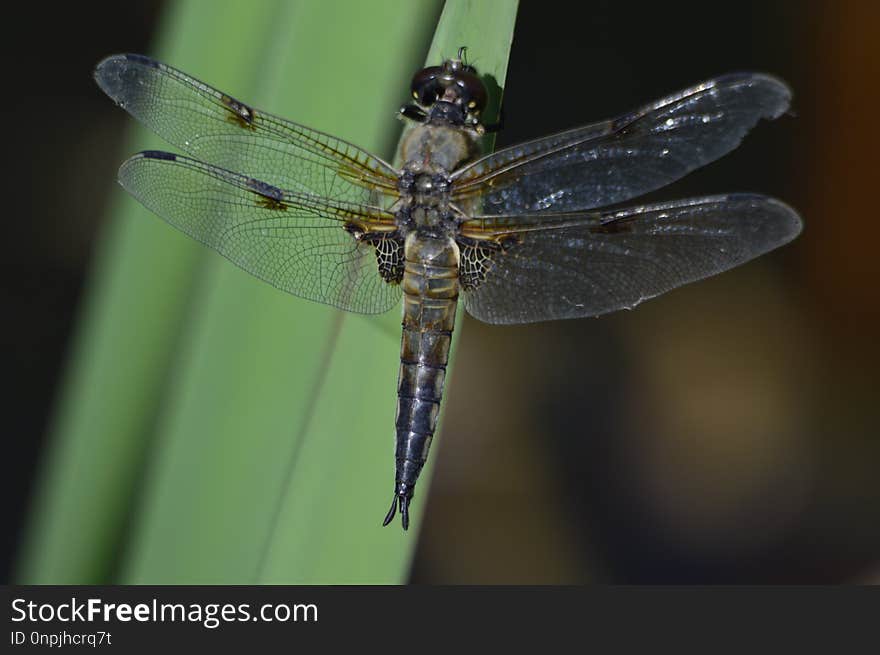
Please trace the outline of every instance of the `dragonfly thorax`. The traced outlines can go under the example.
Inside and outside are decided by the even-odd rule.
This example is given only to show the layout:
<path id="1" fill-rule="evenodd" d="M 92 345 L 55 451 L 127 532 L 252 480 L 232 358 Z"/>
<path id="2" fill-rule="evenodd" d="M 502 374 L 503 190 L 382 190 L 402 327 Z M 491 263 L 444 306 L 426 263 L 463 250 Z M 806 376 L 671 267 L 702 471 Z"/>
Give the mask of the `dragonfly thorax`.
<path id="1" fill-rule="evenodd" d="M 401 145 L 401 158 L 406 164 L 406 171 L 448 175 L 467 162 L 480 155 L 479 136 L 475 131 L 442 125 L 424 125 L 413 129 L 404 136 Z"/>
<path id="2" fill-rule="evenodd" d="M 417 167 L 410 167 L 404 171 L 400 177 L 398 187 L 402 194 L 420 198 L 435 197 L 443 196 L 448 190 L 450 182 L 449 178 L 444 172 L 423 172 Z"/>
<path id="3" fill-rule="evenodd" d="M 407 165 L 400 176 L 398 185 L 403 203 L 398 215 L 398 226 L 426 230 L 433 234 L 447 233 L 445 226 L 454 227 L 454 222 L 451 218 L 449 191 L 450 181 L 448 175 L 441 169 L 425 166 L 421 163 L 415 162 Z"/>
<path id="4" fill-rule="evenodd" d="M 422 205 L 416 205 L 410 213 L 410 224 L 416 231 L 420 231 L 427 234 L 436 235 L 448 233 L 449 235 L 456 226 L 449 212 L 440 210 L 441 208 Z"/>

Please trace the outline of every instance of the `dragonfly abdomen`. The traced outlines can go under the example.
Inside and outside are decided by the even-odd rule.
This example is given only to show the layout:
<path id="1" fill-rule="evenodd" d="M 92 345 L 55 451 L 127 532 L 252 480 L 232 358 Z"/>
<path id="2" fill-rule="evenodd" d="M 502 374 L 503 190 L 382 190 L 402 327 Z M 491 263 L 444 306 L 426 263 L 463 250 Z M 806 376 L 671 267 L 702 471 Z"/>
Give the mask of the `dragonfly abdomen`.
<path id="1" fill-rule="evenodd" d="M 408 236 L 404 250 L 405 263 L 402 284 L 404 301 L 396 426 L 396 464 L 395 497 L 384 524 L 390 523 L 399 505 L 404 529 L 408 527 L 408 508 L 416 483 L 427 457 L 438 419 L 452 336 L 459 291 L 459 250 L 453 238 L 426 236 L 414 232 Z"/>

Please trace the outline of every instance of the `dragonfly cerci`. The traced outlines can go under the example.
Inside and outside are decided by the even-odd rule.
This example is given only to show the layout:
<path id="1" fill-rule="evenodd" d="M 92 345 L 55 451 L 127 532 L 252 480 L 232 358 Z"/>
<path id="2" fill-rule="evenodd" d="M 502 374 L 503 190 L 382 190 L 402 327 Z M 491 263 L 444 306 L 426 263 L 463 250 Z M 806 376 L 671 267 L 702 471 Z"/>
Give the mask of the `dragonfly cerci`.
<path id="1" fill-rule="evenodd" d="M 497 325 L 595 316 L 634 306 L 671 289 L 734 267 L 792 240 L 802 228 L 798 214 L 783 202 L 763 195 L 737 193 L 623 207 L 619 204 L 668 184 L 733 150 L 760 119 L 774 119 L 787 110 L 792 93 L 781 80 L 759 73 L 730 74 L 705 81 L 616 118 L 584 126 L 488 154 L 479 151 L 488 89 L 461 51 L 453 58 L 418 71 L 412 79 L 410 103 L 401 109 L 401 116 L 414 124 L 400 144 L 402 166 L 397 168 L 351 143 L 264 112 L 171 67 L 139 54 L 114 55 L 98 63 L 94 79 L 116 103 L 187 155 L 150 150 L 134 155 L 119 168 L 119 183 L 139 201 L 174 226 L 217 251 L 248 272 L 293 295 L 366 315 L 389 311 L 404 299 L 396 424 L 396 471 L 393 500 L 383 524 L 390 523 L 399 509 L 405 530 L 409 522 L 409 506 L 436 428 L 458 302 L 476 319 Z"/>

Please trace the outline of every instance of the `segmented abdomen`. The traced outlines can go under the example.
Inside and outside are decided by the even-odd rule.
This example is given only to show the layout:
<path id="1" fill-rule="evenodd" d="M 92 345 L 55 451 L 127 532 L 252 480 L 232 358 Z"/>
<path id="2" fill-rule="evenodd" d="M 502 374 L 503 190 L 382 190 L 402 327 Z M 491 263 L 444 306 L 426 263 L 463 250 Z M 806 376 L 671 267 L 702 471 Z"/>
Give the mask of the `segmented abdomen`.
<path id="1" fill-rule="evenodd" d="M 405 262 L 402 283 L 404 298 L 403 328 L 398 393 L 396 456 L 396 497 L 412 498 L 414 487 L 426 459 L 438 418 L 451 342 L 459 291 L 458 265 L 459 253 L 456 243 L 450 238 L 427 237 L 411 232 L 405 244 Z"/>

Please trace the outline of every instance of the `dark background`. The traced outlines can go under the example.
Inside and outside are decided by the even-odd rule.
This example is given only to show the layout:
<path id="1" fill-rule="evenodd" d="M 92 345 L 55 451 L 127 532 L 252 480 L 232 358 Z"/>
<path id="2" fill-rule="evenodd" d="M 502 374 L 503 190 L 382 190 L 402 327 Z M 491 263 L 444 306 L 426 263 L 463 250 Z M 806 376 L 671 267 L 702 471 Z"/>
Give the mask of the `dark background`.
<path id="1" fill-rule="evenodd" d="M 445 414 L 445 426 L 412 578 L 416 582 L 554 583 L 559 582 L 867 582 L 880 580 L 880 438 L 877 427 L 880 302 L 876 197 L 880 9 L 868 2 L 580 3 L 522 0 L 504 99 L 505 123 L 498 147 L 626 111 L 711 76 L 735 70 L 763 70 L 784 78 L 794 89 L 793 115 L 759 126 L 738 151 L 650 197 L 667 199 L 729 191 L 758 191 L 779 197 L 802 212 L 806 231 L 793 244 L 745 267 L 607 318 L 497 329 L 465 318 Z M 1 558 L 8 581 L 36 465 L 109 194 L 129 119 L 102 95 L 89 78 L 94 63 L 109 52 L 146 50 L 162 3 L 93 2 L 86 5 L 19 5 L 7 11 L 4 50 L 4 254 L 2 339 L 6 373 L 4 462 L 8 516 Z"/>

